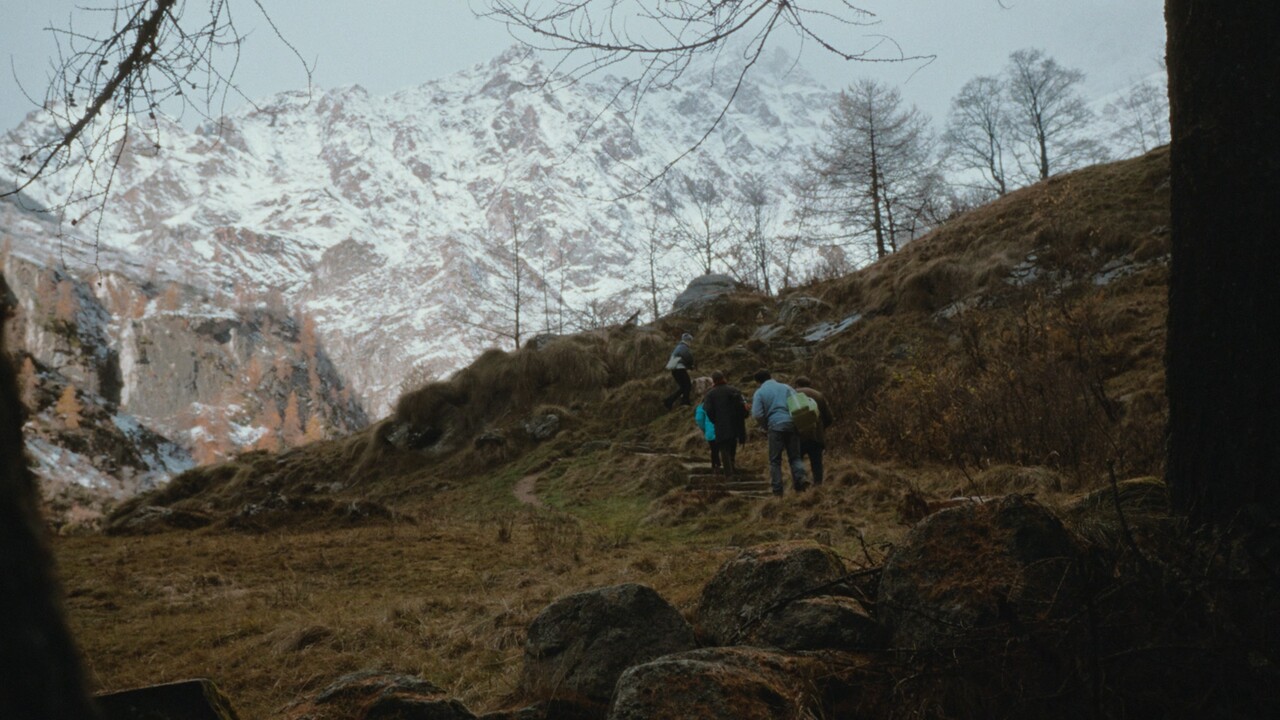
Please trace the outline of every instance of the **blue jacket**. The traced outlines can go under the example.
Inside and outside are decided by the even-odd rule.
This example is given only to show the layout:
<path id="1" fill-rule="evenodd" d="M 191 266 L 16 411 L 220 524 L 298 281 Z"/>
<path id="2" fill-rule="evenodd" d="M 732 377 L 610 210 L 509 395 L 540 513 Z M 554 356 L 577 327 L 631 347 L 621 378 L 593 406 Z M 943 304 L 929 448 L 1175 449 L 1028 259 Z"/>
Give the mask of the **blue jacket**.
<path id="1" fill-rule="evenodd" d="M 794 390 L 787 385 L 771 379 L 766 381 L 758 388 L 753 397 L 752 408 L 752 415 L 765 429 L 773 431 L 794 431 L 795 427 L 787 406 L 787 398 L 794 394 Z"/>
<path id="2" fill-rule="evenodd" d="M 706 414 L 702 403 L 697 405 L 695 412 L 695 421 L 699 428 L 703 431 L 705 438 L 709 443 L 715 441 L 715 427 Z"/>

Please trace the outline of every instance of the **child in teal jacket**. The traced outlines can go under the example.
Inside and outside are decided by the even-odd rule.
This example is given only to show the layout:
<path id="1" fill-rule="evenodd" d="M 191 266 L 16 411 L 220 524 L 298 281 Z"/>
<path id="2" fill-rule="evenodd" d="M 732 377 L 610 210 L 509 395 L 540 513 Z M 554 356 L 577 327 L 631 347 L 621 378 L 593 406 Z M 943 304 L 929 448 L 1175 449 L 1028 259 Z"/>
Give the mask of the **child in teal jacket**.
<path id="1" fill-rule="evenodd" d="M 718 474 L 721 466 L 719 450 L 715 438 L 715 426 L 707 416 L 701 403 L 696 406 L 695 413 L 695 422 L 707 441 L 710 452 L 712 469 L 713 474 Z"/>

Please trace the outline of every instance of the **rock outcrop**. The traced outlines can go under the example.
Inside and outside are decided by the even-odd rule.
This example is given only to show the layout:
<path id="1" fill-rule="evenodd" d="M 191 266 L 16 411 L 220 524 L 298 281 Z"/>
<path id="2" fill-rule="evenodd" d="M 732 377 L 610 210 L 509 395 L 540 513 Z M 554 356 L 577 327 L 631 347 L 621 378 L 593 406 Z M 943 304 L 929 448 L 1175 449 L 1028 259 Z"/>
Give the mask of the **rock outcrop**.
<path id="1" fill-rule="evenodd" d="M 1026 496 L 1011 495 L 988 502 L 965 504 L 930 515 L 913 528 L 905 542 L 888 557 L 879 586 L 880 618 L 892 629 L 894 646 L 921 649 L 934 647 L 974 631 L 1001 625 L 1026 624 L 1079 609 L 1081 549 L 1056 516 Z"/>
<path id="2" fill-rule="evenodd" d="M 578 593 L 562 598 L 545 608 L 529 627 L 520 684 L 523 694 L 536 699 L 567 698 L 603 705 L 608 703 L 619 676 L 628 668 L 665 655 L 695 648 L 693 631 L 676 609 L 651 588 L 637 584 L 625 584 Z"/>
<path id="3" fill-rule="evenodd" d="M 799 720 L 816 717 L 855 717 L 859 708 L 876 694 L 863 690 L 862 671 L 868 662 L 860 656 L 840 653 L 789 654 L 754 648 L 709 648 L 671 655 L 628 669 L 621 678 L 607 720 L 650 720 L 654 718 L 733 718 L 737 720 Z"/>
<path id="4" fill-rule="evenodd" d="M 699 636 L 708 645 L 732 645 L 741 643 L 767 618 L 793 601 L 815 594 L 832 594 L 841 592 L 837 582 L 846 572 L 844 564 L 831 549 L 811 542 L 788 542 L 743 549 L 736 558 L 725 563 L 704 588 L 696 613 L 696 625 Z"/>

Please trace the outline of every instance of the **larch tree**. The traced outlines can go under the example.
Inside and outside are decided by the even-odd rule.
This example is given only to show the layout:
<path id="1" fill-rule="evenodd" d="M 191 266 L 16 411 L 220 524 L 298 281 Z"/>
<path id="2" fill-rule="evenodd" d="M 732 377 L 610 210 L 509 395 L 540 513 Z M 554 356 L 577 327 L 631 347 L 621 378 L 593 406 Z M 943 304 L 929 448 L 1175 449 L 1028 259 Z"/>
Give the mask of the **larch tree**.
<path id="1" fill-rule="evenodd" d="M 18 374 L 18 383 L 21 400 L 30 412 L 38 411 L 38 392 L 41 380 L 32 359 L 29 355 L 24 358 Z"/>
<path id="2" fill-rule="evenodd" d="M 281 437 L 286 447 L 294 447 L 301 443 L 303 436 L 303 423 L 297 394 L 294 390 L 288 396 L 281 424 Z"/>
<path id="3" fill-rule="evenodd" d="M 931 193 L 936 191 L 936 169 L 932 160 L 932 138 L 927 117 L 914 107 L 903 107 L 899 91 L 874 80 L 862 80 L 841 92 L 832 111 L 824 142 L 816 149 L 809 169 L 817 177 L 818 203 L 848 234 L 848 239 L 868 238 L 877 259 L 889 255 L 923 228 Z"/>
<path id="4" fill-rule="evenodd" d="M 55 405 L 55 411 L 66 428 L 74 430 L 80 428 L 81 415 L 83 408 L 77 398 L 75 385 L 67 384 Z"/>

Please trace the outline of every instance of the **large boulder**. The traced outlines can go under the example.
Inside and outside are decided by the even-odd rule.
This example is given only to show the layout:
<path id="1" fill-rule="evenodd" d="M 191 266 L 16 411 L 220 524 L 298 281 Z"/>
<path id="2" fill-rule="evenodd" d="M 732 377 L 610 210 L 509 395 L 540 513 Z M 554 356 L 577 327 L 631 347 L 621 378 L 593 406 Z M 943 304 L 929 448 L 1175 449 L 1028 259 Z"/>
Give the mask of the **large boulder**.
<path id="1" fill-rule="evenodd" d="M 730 276 L 722 274 L 706 274 L 696 278 L 690 282 L 686 289 L 677 296 L 673 302 L 672 308 L 674 312 L 681 313 L 695 311 L 705 307 L 721 296 L 735 292 L 738 283 Z"/>
<path id="2" fill-rule="evenodd" d="M 293 706 L 285 714 L 286 720 L 474 720 L 476 716 L 457 700 L 447 696 L 442 689 L 427 681 L 416 677 L 365 671 L 340 677 L 312 699 Z"/>
<path id="3" fill-rule="evenodd" d="M 813 542 L 795 541 L 758 546 L 745 549 L 724 564 L 704 587 L 696 613 L 698 635 L 709 645 L 735 645 L 745 641 L 758 624 L 790 603 L 813 595 L 843 594 L 838 581 L 846 574 L 846 567 L 833 550 Z"/>
<path id="4" fill-rule="evenodd" d="M 856 598 L 827 595 L 796 600 L 769 614 L 746 632 L 743 644 L 771 647 L 792 651 L 829 649 L 852 650 L 868 650 L 884 648 L 888 638 L 887 629 L 874 619 Z"/>
<path id="5" fill-rule="evenodd" d="M 891 629 L 896 647 L 923 649 L 936 647 L 1000 625 L 1020 626 L 1077 612 L 1082 591 L 1081 547 L 1056 516 L 1026 496 L 1011 495 L 990 502 L 964 504 L 929 516 L 914 527 L 903 544 L 887 558 L 880 582 L 878 606 L 880 619 Z"/>
<path id="6" fill-rule="evenodd" d="M 149 686 L 98 695 L 94 699 L 104 720 L 234 720 L 238 717 L 230 701 L 210 679 L 194 679 Z"/>
<path id="7" fill-rule="evenodd" d="M 620 678 L 607 720 L 649 720 L 655 718 L 732 718 L 736 720 L 784 720 L 820 717 L 855 717 L 869 710 L 868 717 L 873 716 L 874 700 L 879 694 L 870 675 L 863 671 L 868 662 L 859 656 L 845 653 L 786 654 L 757 648 L 736 647 L 703 649 L 666 656 L 629 669 Z"/>
<path id="8" fill-rule="evenodd" d="M 542 611 L 529 627 L 520 686 L 526 696 L 536 699 L 570 698 L 603 705 L 609 701 L 618 678 L 626 668 L 669 654 L 695 648 L 693 630 L 675 608 L 650 587 L 637 584 L 624 584 L 577 593 L 557 600 Z"/>

